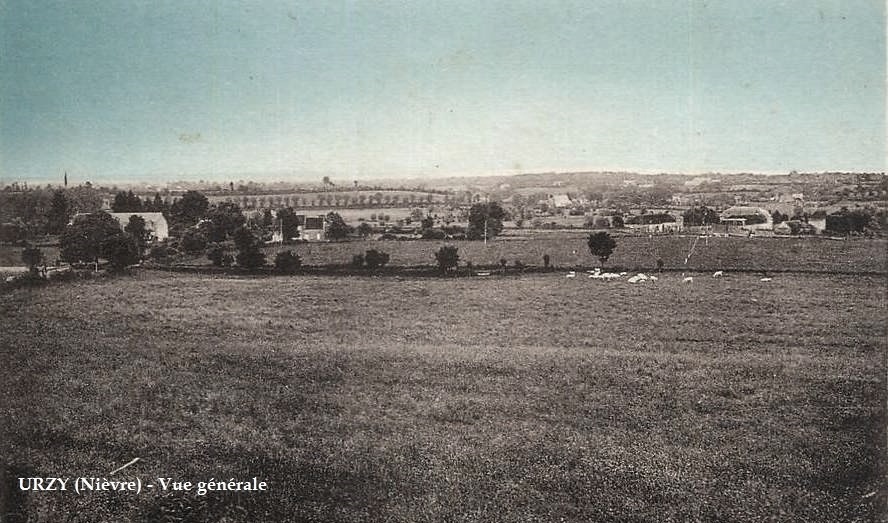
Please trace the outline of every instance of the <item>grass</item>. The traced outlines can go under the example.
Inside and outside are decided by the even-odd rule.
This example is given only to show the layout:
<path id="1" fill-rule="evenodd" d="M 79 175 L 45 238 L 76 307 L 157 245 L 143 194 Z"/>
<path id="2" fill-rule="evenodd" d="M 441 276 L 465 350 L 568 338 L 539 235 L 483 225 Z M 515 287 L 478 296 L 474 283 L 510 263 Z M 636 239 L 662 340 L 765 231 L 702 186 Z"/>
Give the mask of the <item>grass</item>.
<path id="1" fill-rule="evenodd" d="M 689 285 L 670 275 L 650 286 L 543 275 L 489 279 L 430 280 L 308 277 L 236 278 L 142 272 L 130 278 L 90 280 L 0 295 L 2 387 L 0 449 L 14 475 L 102 476 L 136 456 L 142 460 L 117 476 L 170 477 L 193 481 L 259 476 L 272 486 L 261 495 L 183 494 L 30 495 L 17 500 L 33 521 L 208 520 L 241 521 L 872 521 L 885 512 L 885 278 L 786 274 L 766 284 L 751 275 L 714 279 L 701 276 Z"/>
<path id="2" fill-rule="evenodd" d="M 686 268 L 690 270 L 775 270 L 790 269 L 814 271 L 861 271 L 888 272 L 888 258 L 885 254 L 888 243 L 882 240 L 838 241 L 815 238 L 710 238 L 706 240 L 695 237 L 663 236 L 617 236 L 617 247 L 606 266 L 655 269 L 657 258 L 662 259 L 667 268 Z M 353 254 L 362 254 L 369 249 L 383 250 L 391 255 L 390 265 L 431 265 L 435 263 L 434 253 L 444 244 L 457 245 L 461 263 L 470 261 L 477 265 L 497 265 L 504 257 L 511 266 L 517 259 L 527 265 L 543 266 L 543 255 L 549 253 L 552 264 L 561 267 L 599 265 L 599 261 L 589 253 L 585 235 L 561 235 L 553 237 L 540 236 L 529 239 L 504 239 L 491 242 L 486 246 L 481 241 L 356 241 L 337 243 L 318 243 L 266 248 L 270 260 L 278 250 L 293 250 L 301 256 L 304 264 L 317 265 L 349 263 Z"/>

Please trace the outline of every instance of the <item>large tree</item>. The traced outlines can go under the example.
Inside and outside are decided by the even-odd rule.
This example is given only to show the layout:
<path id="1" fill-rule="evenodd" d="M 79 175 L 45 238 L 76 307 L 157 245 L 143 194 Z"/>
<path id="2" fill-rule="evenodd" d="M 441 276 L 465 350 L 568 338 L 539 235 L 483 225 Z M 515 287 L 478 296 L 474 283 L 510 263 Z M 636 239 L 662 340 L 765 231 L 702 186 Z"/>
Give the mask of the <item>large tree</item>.
<path id="1" fill-rule="evenodd" d="M 615 240 L 606 232 L 598 232 L 590 234 L 587 242 L 591 254 L 598 257 L 601 263 L 604 264 L 613 252 L 617 245 Z"/>
<path id="2" fill-rule="evenodd" d="M 132 190 L 125 192 L 122 191 L 117 193 L 111 205 L 112 211 L 117 213 L 130 212 L 141 212 L 143 209 L 143 203 L 139 197 L 134 194 Z"/>
<path id="3" fill-rule="evenodd" d="M 230 202 L 222 202 L 211 207 L 206 214 L 206 218 L 211 226 L 205 227 L 205 233 L 209 241 L 214 242 L 222 242 L 232 235 L 236 229 L 244 225 L 246 220 L 240 208 L 236 203 Z"/>
<path id="4" fill-rule="evenodd" d="M 450 246 L 444 245 L 435 254 L 436 261 L 441 272 L 445 274 L 449 273 L 457 268 L 459 259 L 458 250 L 456 246 Z"/>
<path id="5" fill-rule="evenodd" d="M 23 262 L 28 267 L 29 271 L 32 275 L 36 275 L 38 271 L 38 266 L 43 262 L 44 258 L 42 251 L 38 248 L 30 245 L 26 245 L 21 254 L 21 258 Z"/>
<path id="6" fill-rule="evenodd" d="M 201 192 L 191 190 L 186 192 L 180 199 L 173 202 L 170 212 L 174 221 L 185 226 L 191 226 L 197 224 L 198 221 L 205 216 L 209 206 L 208 199 Z"/>
<path id="7" fill-rule="evenodd" d="M 47 233 L 52 234 L 60 234 L 68 223 L 72 215 L 72 208 L 63 190 L 56 190 L 53 193 L 47 218 Z"/>
<path id="8" fill-rule="evenodd" d="M 278 210 L 277 215 L 277 224 L 282 233 L 282 237 L 285 242 L 293 238 L 297 238 L 299 234 L 298 228 L 300 224 L 295 211 L 291 208 L 288 207 Z"/>
<path id="9" fill-rule="evenodd" d="M 145 220 L 141 216 L 135 215 L 131 215 L 127 224 L 124 228 L 124 231 L 135 241 L 138 248 L 138 253 L 141 257 L 151 239 L 151 233 L 147 228 Z"/>
<path id="10" fill-rule="evenodd" d="M 106 212 L 98 212 L 79 216 L 65 229 L 60 237 L 60 253 L 63 260 L 70 262 L 98 262 L 100 258 L 107 258 L 106 247 L 111 239 L 123 235 L 118 222 Z"/>
<path id="11" fill-rule="evenodd" d="M 234 231 L 233 237 L 235 245 L 238 251 L 236 258 L 237 264 L 242 267 L 250 269 L 261 267 L 265 264 L 265 256 L 261 249 L 261 241 L 257 235 L 252 232 L 249 228 L 243 226 Z"/>
<path id="12" fill-rule="evenodd" d="M 696 206 L 683 213 L 684 225 L 688 226 L 711 225 L 718 224 L 720 221 L 720 216 L 718 212 L 706 206 Z"/>
<path id="13" fill-rule="evenodd" d="M 345 238 L 352 232 L 352 228 L 346 224 L 342 217 L 337 212 L 331 212 L 326 215 L 327 228 L 325 233 L 328 238 L 336 240 Z"/>
<path id="14" fill-rule="evenodd" d="M 502 230 L 503 226 L 502 221 L 507 218 L 507 214 L 498 202 L 490 202 L 488 203 L 475 203 L 469 210 L 467 238 L 471 240 L 483 239 L 484 238 L 491 239 L 498 235 Z"/>

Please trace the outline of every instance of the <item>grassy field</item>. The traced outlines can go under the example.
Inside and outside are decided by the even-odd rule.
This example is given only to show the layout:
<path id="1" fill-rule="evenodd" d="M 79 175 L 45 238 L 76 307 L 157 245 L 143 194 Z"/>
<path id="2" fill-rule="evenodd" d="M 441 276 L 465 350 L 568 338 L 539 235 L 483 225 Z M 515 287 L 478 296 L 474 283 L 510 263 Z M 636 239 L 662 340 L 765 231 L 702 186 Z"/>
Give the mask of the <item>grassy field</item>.
<path id="1" fill-rule="evenodd" d="M 141 272 L 131 277 L 73 282 L 0 294 L 0 395 L 0 453 L 7 462 L 7 476 L 102 476 L 137 456 L 142 460 L 114 477 L 171 477 L 189 481 L 258 477 L 271 483 L 268 493 L 238 495 L 146 492 L 141 495 L 40 493 L 11 496 L 14 507 L 28 512 L 31 521 L 695 521 L 875 521 L 885 512 L 886 278 L 787 274 L 764 284 L 754 274 L 715 279 L 701 275 L 688 285 L 672 274 L 649 286 L 549 275 L 496 278 L 412 280 L 304 277 L 236 278 Z"/>
<path id="2" fill-rule="evenodd" d="M 656 268 L 656 259 L 661 258 L 667 268 L 686 268 L 690 270 L 776 270 L 787 269 L 806 270 L 867 271 L 888 272 L 887 243 L 883 240 L 837 241 L 809 238 L 708 238 L 669 236 L 617 236 L 618 246 L 606 265 L 636 268 Z M 549 253 L 553 265 L 568 267 L 576 265 L 591 266 L 599 265 L 598 260 L 590 254 L 586 242 L 587 235 L 561 233 L 555 236 L 537 235 L 531 239 L 499 239 L 486 245 L 478 241 L 362 241 L 284 246 L 283 250 L 291 249 L 298 253 L 306 264 L 315 265 L 349 263 L 353 254 L 362 254 L 368 249 L 382 250 L 390 254 L 392 265 L 435 265 L 434 253 L 444 244 L 457 245 L 462 263 L 470 261 L 476 265 L 497 264 L 504 257 L 511 266 L 517 259 L 527 265 L 543 265 L 542 255 Z M 270 261 L 279 247 L 269 247 L 267 251 Z"/>

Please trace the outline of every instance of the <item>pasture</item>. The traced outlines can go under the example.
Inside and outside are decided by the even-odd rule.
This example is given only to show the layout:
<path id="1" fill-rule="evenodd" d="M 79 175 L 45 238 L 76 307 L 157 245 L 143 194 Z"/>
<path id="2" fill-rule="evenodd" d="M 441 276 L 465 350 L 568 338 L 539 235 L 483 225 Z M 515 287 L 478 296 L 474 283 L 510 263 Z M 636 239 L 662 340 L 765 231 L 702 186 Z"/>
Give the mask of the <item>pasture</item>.
<path id="1" fill-rule="evenodd" d="M 657 258 L 663 259 L 666 268 L 707 271 L 722 270 L 770 271 L 785 270 L 863 272 L 888 272 L 887 243 L 883 240 L 835 241 L 819 238 L 760 238 L 714 237 L 700 240 L 697 236 L 628 236 L 614 236 L 619 244 L 605 266 L 651 269 L 656 267 Z M 362 254 L 368 249 L 383 250 L 391 255 L 390 265 L 435 265 L 434 253 L 443 245 L 456 245 L 459 250 L 461 264 L 471 261 L 475 265 L 496 265 L 505 258 L 510 266 L 518 259 L 526 265 L 543 266 L 543 255 L 549 253 L 552 264 L 561 267 L 601 265 L 598 259 L 590 254 L 586 242 L 588 234 L 559 232 L 523 238 L 503 237 L 490 242 L 486 246 L 481 241 L 358 241 L 271 246 L 266 249 L 269 260 L 280 250 L 293 250 L 302 257 L 304 263 L 310 265 L 344 264 L 350 262 L 353 254 Z"/>
<path id="2" fill-rule="evenodd" d="M 499 278 L 424 279 L 295 277 L 235 278 L 140 271 L 133 276 L 19 289 L 0 295 L 1 452 L 11 475 L 103 476 L 137 456 L 141 460 L 114 477 L 171 477 L 189 481 L 258 477 L 269 482 L 269 492 L 255 494 L 105 493 L 88 494 L 28 493 L 12 501 L 34 521 L 661 521 L 874 521 L 884 513 L 886 368 L 885 277 L 780 275 L 766 284 L 750 273 L 717 279 L 699 273 L 691 285 L 668 273 L 656 284 L 633 285 L 552 274 Z"/>

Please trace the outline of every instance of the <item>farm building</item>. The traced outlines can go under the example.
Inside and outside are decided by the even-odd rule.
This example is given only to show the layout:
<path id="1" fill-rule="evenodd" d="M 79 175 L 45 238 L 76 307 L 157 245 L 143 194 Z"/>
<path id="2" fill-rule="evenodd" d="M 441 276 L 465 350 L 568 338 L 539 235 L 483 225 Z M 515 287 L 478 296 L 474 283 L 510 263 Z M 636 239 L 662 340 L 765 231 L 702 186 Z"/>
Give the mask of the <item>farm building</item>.
<path id="1" fill-rule="evenodd" d="M 323 215 L 312 217 L 311 216 L 297 215 L 299 236 L 299 240 L 312 241 L 326 241 L 326 221 Z"/>
<path id="2" fill-rule="evenodd" d="M 666 213 L 654 213 L 629 217 L 625 222 L 625 227 L 634 231 L 649 233 L 655 233 L 678 232 L 683 229 L 683 217 L 680 215 L 676 217 Z"/>
<path id="3" fill-rule="evenodd" d="M 169 228 L 166 220 L 162 213 L 158 212 L 124 212 L 122 213 L 107 213 L 111 216 L 120 224 L 121 228 L 125 228 L 128 223 L 131 216 L 138 216 L 144 219 L 146 228 L 152 235 L 154 240 L 163 240 L 169 238 Z"/>
<path id="4" fill-rule="evenodd" d="M 769 230 L 773 229 L 773 220 L 770 213 L 766 210 L 758 207 L 738 206 L 734 206 L 727 209 L 721 213 L 720 220 L 721 224 L 740 226 L 750 230 Z"/>

